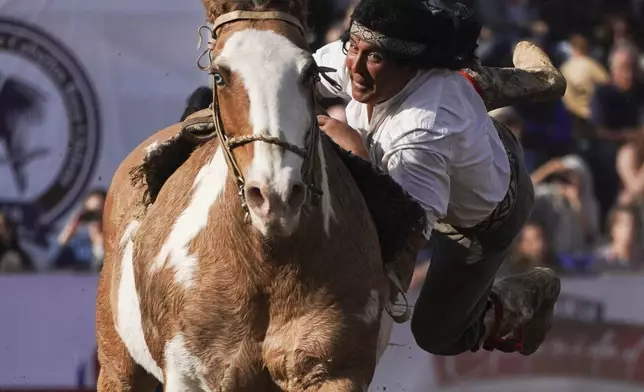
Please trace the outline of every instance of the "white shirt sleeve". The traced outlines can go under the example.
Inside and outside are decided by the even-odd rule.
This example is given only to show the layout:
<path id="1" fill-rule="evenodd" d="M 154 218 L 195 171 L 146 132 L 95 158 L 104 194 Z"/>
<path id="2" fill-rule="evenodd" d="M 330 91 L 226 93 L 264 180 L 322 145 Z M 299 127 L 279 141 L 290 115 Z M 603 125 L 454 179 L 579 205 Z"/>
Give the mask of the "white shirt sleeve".
<path id="1" fill-rule="evenodd" d="M 428 239 L 438 220 L 446 217 L 450 196 L 450 179 L 448 173 L 450 157 L 445 152 L 450 151 L 451 138 L 448 137 L 425 145 L 416 147 L 401 149 L 395 152 L 388 161 L 388 171 L 390 176 L 407 191 L 407 193 L 417 201 L 425 211 L 428 219 L 428 224 L 424 235 Z"/>
<path id="2" fill-rule="evenodd" d="M 326 98 L 343 97 L 341 98 L 350 99 L 348 92 L 348 88 L 350 81 L 346 66 L 346 56 L 343 52 L 343 46 L 342 41 L 338 40 L 324 46 L 313 54 L 313 58 L 319 66 L 332 68 L 337 71 L 325 73 L 328 77 L 338 83 L 341 88 L 340 92 L 322 77 L 318 84 L 318 90 L 321 95 Z"/>

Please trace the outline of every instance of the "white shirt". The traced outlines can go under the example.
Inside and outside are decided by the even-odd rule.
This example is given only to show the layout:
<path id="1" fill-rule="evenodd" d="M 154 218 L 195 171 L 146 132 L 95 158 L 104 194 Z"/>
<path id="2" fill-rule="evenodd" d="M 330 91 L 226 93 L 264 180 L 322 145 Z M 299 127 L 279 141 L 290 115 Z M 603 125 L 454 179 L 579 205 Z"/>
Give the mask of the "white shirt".
<path id="1" fill-rule="evenodd" d="M 346 107 L 348 125 L 360 132 L 367 143 L 373 162 L 386 172 L 412 196 L 426 211 L 429 225 L 426 236 L 438 221 L 461 227 L 471 227 L 487 218 L 507 193 L 510 179 L 510 169 L 507 153 L 480 97 L 467 80 L 456 71 L 436 69 L 418 73 L 403 90 L 391 99 L 375 106 L 370 124 L 367 114 L 366 105 L 353 100 Z M 319 88 L 321 94 L 326 97 L 341 96 L 351 98 L 351 84 L 340 40 L 323 47 L 315 53 L 314 58 L 319 65 L 334 68 L 337 72 L 327 74 L 342 86 L 342 91 L 338 92 L 323 78 Z"/>

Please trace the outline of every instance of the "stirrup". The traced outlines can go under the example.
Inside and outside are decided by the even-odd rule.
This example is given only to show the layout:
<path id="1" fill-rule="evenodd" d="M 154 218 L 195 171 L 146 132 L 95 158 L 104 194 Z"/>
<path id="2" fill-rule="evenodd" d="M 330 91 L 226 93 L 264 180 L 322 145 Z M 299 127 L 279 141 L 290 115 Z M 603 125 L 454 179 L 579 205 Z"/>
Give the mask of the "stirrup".
<path id="1" fill-rule="evenodd" d="M 384 308 L 396 323 L 401 324 L 407 322 L 411 317 L 411 309 L 399 278 L 392 266 L 386 264 L 385 268 L 387 277 L 393 284 L 395 291 L 393 297 L 386 301 Z M 393 307 L 397 305 L 404 306 L 405 310 L 402 314 L 395 313 Z M 399 295 L 402 295 L 403 304 L 396 303 Z"/>

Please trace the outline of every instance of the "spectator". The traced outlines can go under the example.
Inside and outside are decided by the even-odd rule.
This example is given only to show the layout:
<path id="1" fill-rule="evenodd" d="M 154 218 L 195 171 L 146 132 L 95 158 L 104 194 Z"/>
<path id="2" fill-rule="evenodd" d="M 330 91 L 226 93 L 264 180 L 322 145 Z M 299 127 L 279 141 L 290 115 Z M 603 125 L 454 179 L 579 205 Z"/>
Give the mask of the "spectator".
<path id="1" fill-rule="evenodd" d="M 106 192 L 99 190 L 93 190 L 86 198 L 83 204 L 83 208 L 73 216 L 58 237 L 58 242 L 61 248 L 59 255 L 54 264 L 57 269 L 70 269 L 82 271 L 90 271 L 99 269 L 102 264 L 104 252 L 103 243 L 102 220 Z"/>
<path id="2" fill-rule="evenodd" d="M 608 219 L 609 229 L 609 237 L 610 243 L 599 248 L 597 252 L 596 263 L 597 268 L 601 271 L 627 269 L 631 269 L 640 266 L 642 259 L 641 249 L 637 246 L 640 228 L 639 221 L 635 212 L 631 207 L 623 206 L 617 206 L 611 212 Z"/>
<path id="3" fill-rule="evenodd" d="M 540 8 L 537 1 L 530 0 L 488 0 L 475 2 L 476 10 L 485 29 L 483 30 L 478 54 L 481 58 L 482 63 L 491 66 L 509 66 L 511 61 L 512 48 L 520 39 L 529 37 L 542 36 L 548 32 L 548 26 L 540 18 Z"/>
<path id="4" fill-rule="evenodd" d="M 17 234 L 13 225 L 9 220 L 6 215 L 0 212 L 0 273 L 10 273 L 32 271 L 34 268 L 33 264 L 26 252 L 22 249 L 18 243 Z"/>
<path id="5" fill-rule="evenodd" d="M 518 237 L 513 251 L 503 268 L 502 275 L 510 275 L 523 272 L 537 266 L 556 268 L 558 264 L 558 260 L 551 248 L 543 229 L 541 225 L 533 221 L 526 223 Z"/>
<path id="6" fill-rule="evenodd" d="M 569 155 L 559 159 L 553 159 L 538 169 L 531 175 L 535 188 L 535 207 L 533 213 L 533 219 L 539 222 L 550 236 L 549 240 L 552 245 L 552 250 L 560 256 L 577 258 L 584 257 L 592 253 L 594 245 L 600 234 L 599 211 L 598 203 L 594 195 L 594 188 L 591 174 L 588 167 L 582 159 L 575 155 Z"/>
<path id="7" fill-rule="evenodd" d="M 607 84 L 597 87 L 591 106 L 591 122 L 595 128 L 595 139 L 583 157 L 588 160 L 595 177 L 595 183 L 601 183 L 602 187 L 597 188 L 597 196 L 601 206 L 602 215 L 605 215 L 616 200 L 620 183 L 616 168 L 617 151 L 623 143 L 633 139 L 637 134 L 642 125 L 642 110 L 644 106 L 644 90 L 637 78 L 637 68 L 635 62 L 635 51 L 629 46 L 619 46 L 613 51 L 610 57 L 610 65 L 611 81 Z"/>
<path id="8" fill-rule="evenodd" d="M 627 18 L 623 16 L 616 16 L 611 18 L 610 22 L 612 34 L 612 43 L 613 47 L 632 45 L 636 45 L 633 40 L 632 27 Z"/>
<path id="9" fill-rule="evenodd" d="M 589 56 L 590 44 L 587 38 L 579 34 L 575 34 L 570 38 L 571 52 L 571 57 L 561 67 L 561 71 L 568 83 L 566 93 L 563 99 L 564 104 L 566 108 L 572 115 L 572 131 L 573 137 L 576 142 L 582 142 L 591 138 L 592 134 L 592 129 L 589 123 L 591 112 L 590 104 L 597 85 L 609 83 L 609 76 L 607 70 L 598 62 Z"/>
<path id="10" fill-rule="evenodd" d="M 644 128 L 641 128 L 636 138 L 620 148 L 617 158 L 617 169 L 621 182 L 622 188 L 619 200 L 620 204 L 630 205 L 636 203 L 641 205 L 644 199 Z"/>
<path id="11" fill-rule="evenodd" d="M 344 14 L 342 14 L 342 17 L 338 17 L 332 26 L 328 29 L 326 33 L 325 38 L 326 43 L 330 43 L 339 39 L 340 39 L 342 34 L 349 28 L 351 16 L 355 7 L 357 3 L 357 0 L 352 0 L 349 4 Z"/>
<path id="12" fill-rule="evenodd" d="M 636 52 L 632 46 L 617 46 L 610 56 L 610 66 L 611 78 L 610 82 L 597 88 L 592 102 L 591 117 L 593 123 L 597 128 L 597 136 L 604 141 L 611 141 L 624 142 L 632 139 L 636 133 L 637 129 L 642 125 L 642 110 L 644 106 L 644 89 L 638 78 L 638 70 L 636 60 Z"/>

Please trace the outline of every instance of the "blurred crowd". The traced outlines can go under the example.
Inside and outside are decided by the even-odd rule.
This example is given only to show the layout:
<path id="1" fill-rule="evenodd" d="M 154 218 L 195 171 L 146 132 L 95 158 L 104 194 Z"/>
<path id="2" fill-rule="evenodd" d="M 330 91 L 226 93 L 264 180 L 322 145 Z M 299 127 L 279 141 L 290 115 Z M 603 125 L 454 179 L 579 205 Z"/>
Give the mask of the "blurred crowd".
<path id="1" fill-rule="evenodd" d="M 536 193 L 536 204 L 532 219 L 523 230 L 504 268 L 504 272 L 515 272 L 534 266 L 549 266 L 565 274 L 591 274 L 638 270 L 644 266 L 644 130 L 644 87 L 641 76 L 644 65 L 644 34 L 638 30 L 644 27 L 644 0 L 460 0 L 476 10 L 483 25 L 479 41 L 478 55 L 483 65 L 502 67 L 512 66 L 512 48 L 519 40 L 529 40 L 542 47 L 561 70 L 568 82 L 567 94 L 558 102 L 499 109 L 490 114 L 509 126 L 522 142 L 527 166 L 531 171 Z M 86 197 L 79 209 L 66 224 L 57 239 L 58 250 L 51 268 L 93 272 L 101 268 L 103 256 L 101 217 L 105 196 L 104 190 L 93 190 Z M 310 25 L 313 50 L 337 39 L 347 27 L 354 0 L 311 0 Z M 0 213 L 0 272 L 31 271 L 34 265 L 20 245 L 10 221 Z M 343 120 L 345 101 L 331 100 L 323 104 L 332 117 Z M 447 5 L 454 0 L 441 0 Z"/>
<path id="2" fill-rule="evenodd" d="M 96 189 L 89 192 L 77 210 L 66 223 L 56 238 L 53 252 L 55 256 L 51 262 L 50 269 L 55 270 L 68 270 L 82 272 L 98 272 L 102 265 L 104 252 L 103 243 L 102 218 L 106 192 L 101 189 Z M 13 273 L 35 271 L 35 264 L 20 243 L 15 226 L 6 215 L 0 211 L 0 273 Z"/>

